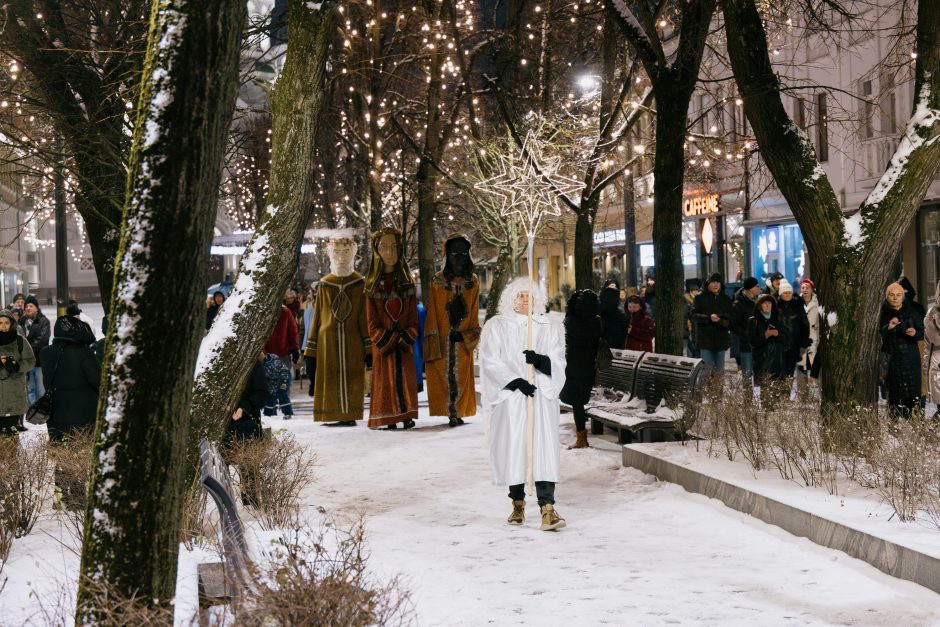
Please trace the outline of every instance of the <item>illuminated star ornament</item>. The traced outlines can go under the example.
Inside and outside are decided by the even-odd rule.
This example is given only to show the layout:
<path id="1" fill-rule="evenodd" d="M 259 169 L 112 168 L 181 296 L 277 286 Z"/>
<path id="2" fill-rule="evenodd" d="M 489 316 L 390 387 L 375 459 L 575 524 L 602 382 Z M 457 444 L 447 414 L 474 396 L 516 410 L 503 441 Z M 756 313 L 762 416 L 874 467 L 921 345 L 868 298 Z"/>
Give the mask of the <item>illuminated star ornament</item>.
<path id="1" fill-rule="evenodd" d="M 579 181 L 559 174 L 561 156 L 544 157 L 541 141 L 529 130 L 521 150 L 499 155 L 498 171 L 496 175 L 477 184 L 476 188 L 501 198 L 503 207 L 501 211 L 504 215 L 517 214 L 524 224 L 528 238 L 534 238 L 544 215 L 558 216 L 561 212 L 559 196 L 569 194 L 582 188 Z"/>

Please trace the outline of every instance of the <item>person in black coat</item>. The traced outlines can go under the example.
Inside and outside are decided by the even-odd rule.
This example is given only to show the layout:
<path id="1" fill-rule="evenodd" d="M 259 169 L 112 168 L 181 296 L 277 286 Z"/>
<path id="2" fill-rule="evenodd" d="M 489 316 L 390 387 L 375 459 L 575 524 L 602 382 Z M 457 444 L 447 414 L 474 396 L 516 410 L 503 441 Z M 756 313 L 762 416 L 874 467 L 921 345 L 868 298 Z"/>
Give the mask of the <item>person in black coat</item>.
<path id="1" fill-rule="evenodd" d="M 751 346 L 747 340 L 747 322 L 754 313 L 757 299 L 761 291 L 758 281 L 753 277 L 746 277 L 742 283 L 742 287 L 736 292 L 732 302 L 732 313 L 730 329 L 737 344 L 736 356 L 741 373 L 747 382 L 753 378 L 753 356 Z"/>
<path id="2" fill-rule="evenodd" d="M 627 317 L 623 310 L 618 309 L 620 295 L 618 290 L 611 288 L 603 288 L 599 296 L 599 314 L 603 322 L 605 336 L 611 349 L 624 349 L 626 345 L 628 321 Z"/>
<path id="3" fill-rule="evenodd" d="M 917 314 L 922 318 L 926 318 L 926 308 L 917 299 L 917 292 L 908 278 L 902 275 L 897 282 L 904 290 L 906 299 L 914 309 Z"/>
<path id="4" fill-rule="evenodd" d="M 86 431 L 93 428 L 96 420 L 101 376 L 100 363 L 92 348 L 96 338 L 89 325 L 75 316 L 66 315 L 55 319 L 53 343 L 41 350 L 39 358 L 45 390 L 54 390 L 52 397 L 53 411 L 47 423 L 50 442 L 61 442 L 76 431 Z"/>
<path id="5" fill-rule="evenodd" d="M 720 373 L 724 371 L 724 363 L 725 353 L 730 346 L 730 337 L 729 330 L 732 314 L 732 301 L 725 293 L 721 274 L 714 273 L 705 281 L 705 289 L 693 300 L 692 317 L 695 327 L 695 340 L 702 359 L 714 372 Z"/>
<path id="6" fill-rule="evenodd" d="M 886 297 L 881 309 L 879 327 L 882 340 L 882 369 L 881 378 L 886 388 L 888 404 L 894 417 L 909 417 L 914 408 L 920 406 L 921 386 L 921 362 L 918 342 L 923 340 L 924 334 L 923 318 L 905 297 L 904 287 L 898 283 L 893 283 L 886 288 Z"/>
<path id="7" fill-rule="evenodd" d="M 762 399 L 771 399 L 766 393 L 767 386 L 775 380 L 781 380 L 785 378 L 783 354 L 792 342 L 789 333 L 783 323 L 776 301 L 772 296 L 765 294 L 758 298 L 753 315 L 748 321 L 748 342 L 751 346 L 754 363 L 754 384 L 760 386 Z"/>
<path id="8" fill-rule="evenodd" d="M 268 400 L 268 386 L 263 364 L 264 355 L 262 351 L 254 361 L 247 381 L 234 411 L 227 421 L 222 443 L 222 453 L 227 462 L 231 463 L 231 452 L 239 444 L 252 440 L 262 438 L 261 412 Z M 240 480 L 241 499 L 244 505 L 257 505 L 257 492 L 262 486 L 258 485 L 252 465 L 243 465 L 238 468 Z"/>
<path id="9" fill-rule="evenodd" d="M 778 305 L 782 323 L 786 328 L 791 339 L 790 345 L 786 348 L 783 358 L 783 370 L 785 378 L 793 376 L 802 351 L 810 346 L 809 323 L 802 299 L 795 299 L 792 285 L 784 278 L 779 285 L 779 296 Z"/>
<path id="10" fill-rule="evenodd" d="M 604 325 L 598 314 L 598 296 L 591 290 L 580 290 L 571 294 L 568 301 L 564 320 L 566 353 L 565 383 L 559 397 L 561 401 L 572 406 L 576 427 L 576 443 L 569 448 L 584 448 L 588 446 L 586 427 L 587 419 L 584 406 L 590 400 L 596 377 L 598 342 L 604 335 Z"/>
<path id="11" fill-rule="evenodd" d="M 227 422 L 224 442 L 229 445 L 235 442 L 261 437 L 261 413 L 268 399 L 268 391 L 267 380 L 263 365 L 264 353 L 262 352 L 254 362 L 248 379 L 234 411 Z"/>
<path id="12" fill-rule="evenodd" d="M 212 302 L 207 309 L 206 318 L 206 330 L 209 330 L 215 318 L 225 301 L 225 297 L 224 293 L 220 291 L 217 291 L 213 293 Z"/>

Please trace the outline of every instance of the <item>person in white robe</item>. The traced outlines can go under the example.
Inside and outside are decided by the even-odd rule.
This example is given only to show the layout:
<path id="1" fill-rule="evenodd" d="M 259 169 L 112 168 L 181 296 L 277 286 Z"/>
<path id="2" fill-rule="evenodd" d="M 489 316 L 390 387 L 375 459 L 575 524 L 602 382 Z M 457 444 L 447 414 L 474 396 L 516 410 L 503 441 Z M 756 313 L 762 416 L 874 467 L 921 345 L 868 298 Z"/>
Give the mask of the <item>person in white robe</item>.
<path id="1" fill-rule="evenodd" d="M 544 297 L 530 279 L 524 277 L 513 280 L 505 289 L 500 299 L 499 313 L 488 321 L 483 329 L 480 344 L 481 376 L 483 391 L 483 405 L 488 417 L 491 466 L 494 485 L 509 486 L 509 496 L 513 502 L 513 511 L 507 522 L 511 524 L 524 524 L 525 486 L 528 465 L 527 402 L 530 396 L 533 400 L 534 438 L 533 443 L 533 475 L 542 518 L 541 530 L 558 530 L 567 524 L 555 510 L 555 485 L 560 479 L 559 395 L 565 380 L 565 345 L 563 329 L 560 320 L 545 314 Z M 533 312 L 533 350 L 527 350 L 527 310 L 529 296 L 534 297 Z M 534 382 L 530 384 L 527 379 L 528 363 L 535 366 Z"/>

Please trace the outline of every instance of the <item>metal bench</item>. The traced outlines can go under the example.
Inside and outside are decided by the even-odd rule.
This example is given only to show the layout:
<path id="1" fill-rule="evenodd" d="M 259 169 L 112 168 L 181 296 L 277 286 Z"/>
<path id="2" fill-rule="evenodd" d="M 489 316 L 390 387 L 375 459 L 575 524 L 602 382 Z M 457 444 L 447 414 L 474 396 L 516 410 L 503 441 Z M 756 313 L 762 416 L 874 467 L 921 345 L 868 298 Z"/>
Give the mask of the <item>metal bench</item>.
<path id="1" fill-rule="evenodd" d="M 602 435 L 607 427 L 617 433 L 619 443 L 675 441 L 681 438 L 673 418 L 654 414 L 664 398 L 668 406 L 672 406 L 671 400 L 694 398 L 705 383 L 705 366 L 699 359 L 645 352 L 622 350 L 613 350 L 613 363 L 609 369 L 598 373 L 595 389 L 595 398 L 604 398 L 611 402 L 593 401 L 586 406 L 586 415 L 591 418 L 592 435 Z M 610 405 L 619 400 L 635 406 L 645 402 L 645 407 L 619 407 Z"/>
<path id="2" fill-rule="evenodd" d="M 243 527 L 233 495 L 234 491 L 227 465 L 215 447 L 204 439 L 200 443 L 201 483 L 212 497 L 219 511 L 222 536 L 222 545 L 225 558 L 225 565 L 217 563 L 199 564 L 198 569 L 199 581 L 200 603 L 204 605 L 226 602 L 239 596 L 248 585 L 250 578 L 248 569 L 249 555 Z"/>

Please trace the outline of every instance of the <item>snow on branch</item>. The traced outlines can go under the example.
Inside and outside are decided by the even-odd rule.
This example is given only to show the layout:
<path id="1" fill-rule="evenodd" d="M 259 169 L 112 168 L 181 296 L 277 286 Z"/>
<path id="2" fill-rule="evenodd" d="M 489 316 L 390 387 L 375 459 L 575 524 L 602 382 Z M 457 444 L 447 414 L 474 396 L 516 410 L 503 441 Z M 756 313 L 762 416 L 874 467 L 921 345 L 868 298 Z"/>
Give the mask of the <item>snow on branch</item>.
<path id="1" fill-rule="evenodd" d="M 223 304 L 201 344 L 197 358 L 194 379 L 197 385 L 211 372 L 214 362 L 228 343 L 239 341 L 236 332 L 236 317 L 243 315 L 253 301 L 258 287 L 255 277 L 260 277 L 267 271 L 269 259 L 272 249 L 269 236 L 263 223 L 258 232 L 246 250 L 241 262 L 241 267 L 229 298 Z M 273 215 L 276 210 L 273 206 L 268 206 L 268 214 Z"/>
<path id="2" fill-rule="evenodd" d="M 902 179 L 911 158 L 915 152 L 936 142 L 937 136 L 927 137 L 940 120 L 940 110 L 929 107 L 930 95 L 929 81 L 925 81 L 921 87 L 917 105 L 906 126 L 905 132 L 887 168 L 862 205 L 859 211 L 845 220 L 844 229 L 844 241 L 851 246 L 858 246 L 864 244 L 870 224 L 876 215 L 873 209 L 885 200 Z"/>
<path id="3" fill-rule="evenodd" d="M 928 140 L 921 136 L 920 131 L 930 131 L 940 120 L 940 111 L 929 107 L 930 90 L 928 81 L 924 81 L 919 96 L 918 103 L 912 116 L 907 123 L 905 133 L 900 142 L 887 169 L 878 182 L 869 194 L 864 205 L 877 205 L 890 193 L 901 177 L 913 152 L 922 147 L 934 142 L 936 138 Z"/>
<path id="4" fill-rule="evenodd" d="M 626 27 L 634 31 L 634 37 L 649 49 L 653 49 L 654 47 L 645 30 L 630 8 L 626 4 L 624 0 L 613 0 L 613 6 L 626 23 Z"/>

